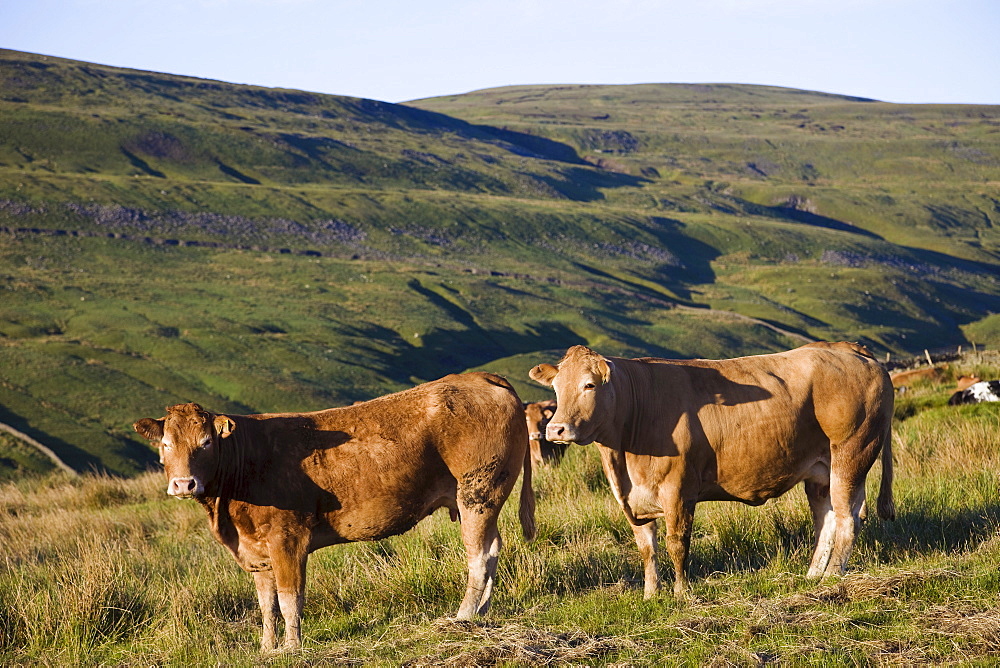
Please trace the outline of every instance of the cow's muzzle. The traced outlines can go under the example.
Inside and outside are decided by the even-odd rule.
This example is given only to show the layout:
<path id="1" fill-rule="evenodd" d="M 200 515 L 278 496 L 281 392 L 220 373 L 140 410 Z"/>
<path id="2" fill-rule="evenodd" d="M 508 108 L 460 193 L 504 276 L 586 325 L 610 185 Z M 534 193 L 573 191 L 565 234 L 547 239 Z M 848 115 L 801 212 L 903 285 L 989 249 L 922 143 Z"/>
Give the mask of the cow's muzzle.
<path id="1" fill-rule="evenodd" d="M 530 432 L 529 435 L 529 440 L 535 441 L 539 441 L 546 440 L 544 433 L 540 432 Z"/>
<path id="2" fill-rule="evenodd" d="M 195 477 L 176 477 L 169 480 L 167 494 L 173 496 L 180 498 L 190 498 L 199 495 L 203 490 L 201 483 Z"/>
<path id="3" fill-rule="evenodd" d="M 563 423 L 557 423 L 551 422 L 546 426 L 545 436 L 548 441 L 558 443 L 573 443 L 578 442 L 579 435 L 576 429 L 570 425 Z"/>

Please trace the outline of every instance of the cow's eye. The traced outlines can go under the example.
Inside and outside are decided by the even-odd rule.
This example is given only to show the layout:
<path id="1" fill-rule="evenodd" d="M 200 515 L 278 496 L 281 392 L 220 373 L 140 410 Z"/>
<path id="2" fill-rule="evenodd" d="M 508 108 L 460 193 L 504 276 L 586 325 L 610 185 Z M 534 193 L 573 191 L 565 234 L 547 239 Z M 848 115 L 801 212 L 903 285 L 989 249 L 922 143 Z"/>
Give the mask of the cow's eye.
<path id="1" fill-rule="evenodd" d="M 202 440 L 199 447 L 204 449 L 205 448 L 209 447 L 212 443 L 211 438 L 207 437 L 206 438 Z"/>
<path id="2" fill-rule="evenodd" d="M 595 388 L 596 387 L 594 383 L 590 382 L 589 382 L 584 385 L 584 389 L 590 390 Z"/>

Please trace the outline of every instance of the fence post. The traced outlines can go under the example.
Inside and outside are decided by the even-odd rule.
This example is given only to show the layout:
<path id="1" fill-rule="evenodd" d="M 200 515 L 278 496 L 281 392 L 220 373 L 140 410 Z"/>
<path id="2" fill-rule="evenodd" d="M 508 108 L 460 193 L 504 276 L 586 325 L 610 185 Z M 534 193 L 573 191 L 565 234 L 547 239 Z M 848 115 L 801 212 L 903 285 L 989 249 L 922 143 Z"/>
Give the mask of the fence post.
<path id="1" fill-rule="evenodd" d="M 934 366 L 930 355 L 927 349 L 924 350 L 927 361 L 930 366 Z"/>

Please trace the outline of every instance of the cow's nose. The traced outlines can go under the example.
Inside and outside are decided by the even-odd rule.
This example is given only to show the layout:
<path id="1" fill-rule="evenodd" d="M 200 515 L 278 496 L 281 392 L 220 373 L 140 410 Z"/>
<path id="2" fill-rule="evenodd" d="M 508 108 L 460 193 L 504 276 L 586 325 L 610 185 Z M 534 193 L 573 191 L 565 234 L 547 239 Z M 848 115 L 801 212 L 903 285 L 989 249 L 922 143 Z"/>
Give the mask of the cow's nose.
<path id="1" fill-rule="evenodd" d="M 168 486 L 168 494 L 172 496 L 183 497 L 188 497 L 193 496 L 197 488 L 197 481 L 192 477 L 179 477 L 177 478 L 172 478 Z"/>
<path id="2" fill-rule="evenodd" d="M 541 432 L 531 432 L 529 435 L 529 440 L 539 441 L 544 439 L 544 434 Z"/>
<path id="3" fill-rule="evenodd" d="M 575 440 L 576 434 L 574 429 L 569 425 L 562 423 L 554 423 L 550 422 L 546 428 L 546 436 L 547 440 L 557 442 L 570 442 Z"/>

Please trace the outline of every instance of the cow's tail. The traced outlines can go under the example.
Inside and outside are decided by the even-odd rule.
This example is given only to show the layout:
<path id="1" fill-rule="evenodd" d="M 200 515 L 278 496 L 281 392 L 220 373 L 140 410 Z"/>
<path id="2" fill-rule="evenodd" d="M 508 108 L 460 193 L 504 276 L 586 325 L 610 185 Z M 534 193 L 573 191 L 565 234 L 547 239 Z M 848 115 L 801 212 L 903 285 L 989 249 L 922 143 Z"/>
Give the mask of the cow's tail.
<path id="1" fill-rule="evenodd" d="M 877 513 L 880 518 L 886 520 L 894 520 L 896 516 L 895 506 L 892 493 L 893 473 L 892 440 L 891 420 L 884 433 L 881 456 L 882 460 L 882 472 L 879 493 L 877 499 Z"/>
<path id="2" fill-rule="evenodd" d="M 529 541 L 533 540 L 537 534 L 535 519 L 535 497 L 532 484 L 532 464 L 530 447 L 526 447 L 524 457 L 522 483 L 520 495 L 519 518 L 524 538 Z"/>

